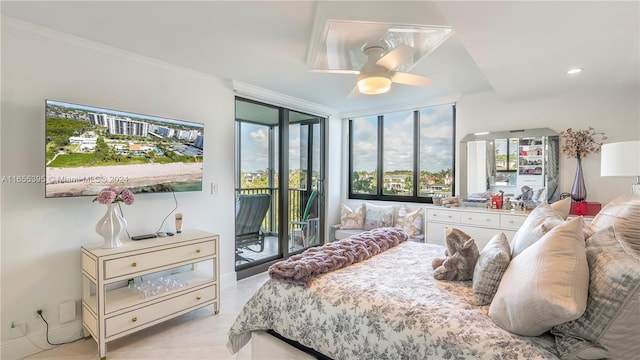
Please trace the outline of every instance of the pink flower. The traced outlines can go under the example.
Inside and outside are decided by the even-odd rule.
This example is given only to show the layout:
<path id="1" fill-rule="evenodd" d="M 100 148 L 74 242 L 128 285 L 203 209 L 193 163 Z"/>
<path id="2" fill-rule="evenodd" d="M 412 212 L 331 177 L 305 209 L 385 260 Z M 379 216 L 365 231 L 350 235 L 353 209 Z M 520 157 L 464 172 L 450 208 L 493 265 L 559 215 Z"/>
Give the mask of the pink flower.
<path id="1" fill-rule="evenodd" d="M 117 196 L 117 191 L 113 191 L 113 188 L 105 188 L 100 192 L 94 201 L 98 200 L 97 201 L 102 204 L 109 204 L 114 202 Z"/>
<path id="2" fill-rule="evenodd" d="M 130 205 L 134 203 L 134 196 L 133 192 L 129 189 L 126 189 L 121 192 L 121 197 L 123 201 L 126 205 Z"/>
<path id="3" fill-rule="evenodd" d="M 128 188 L 121 191 L 117 188 L 113 187 L 107 187 L 102 189 L 98 195 L 93 200 L 94 202 L 97 201 L 102 204 L 109 204 L 119 202 L 123 202 L 127 205 L 130 205 L 134 203 L 134 193 Z"/>

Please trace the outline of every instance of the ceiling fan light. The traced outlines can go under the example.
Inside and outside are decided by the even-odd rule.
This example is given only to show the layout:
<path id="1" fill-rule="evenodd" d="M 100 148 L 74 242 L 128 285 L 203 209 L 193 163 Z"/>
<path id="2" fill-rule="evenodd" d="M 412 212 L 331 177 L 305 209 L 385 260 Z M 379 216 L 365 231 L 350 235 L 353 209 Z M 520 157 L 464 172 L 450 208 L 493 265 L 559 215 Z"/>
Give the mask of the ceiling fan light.
<path id="1" fill-rule="evenodd" d="M 364 77 L 357 82 L 358 89 L 360 93 L 369 95 L 382 94 L 388 92 L 390 88 L 392 82 L 390 78 L 382 76 L 372 76 L 368 77 Z"/>

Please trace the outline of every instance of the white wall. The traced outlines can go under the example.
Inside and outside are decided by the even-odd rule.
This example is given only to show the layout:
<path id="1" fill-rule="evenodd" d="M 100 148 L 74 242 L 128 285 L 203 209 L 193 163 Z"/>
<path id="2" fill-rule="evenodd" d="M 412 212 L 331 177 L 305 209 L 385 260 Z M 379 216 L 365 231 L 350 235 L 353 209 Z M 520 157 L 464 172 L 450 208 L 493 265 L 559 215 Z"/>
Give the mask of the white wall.
<path id="1" fill-rule="evenodd" d="M 1 175 L 44 175 L 44 106 L 45 98 L 172 118 L 189 120 L 205 123 L 204 192 L 176 193 L 180 211 L 184 214 L 184 228 L 197 228 L 217 233 L 220 237 L 220 265 L 223 287 L 235 284 L 233 227 L 234 217 L 233 185 L 234 157 L 234 93 L 220 80 L 32 26 L 3 17 L 1 45 L 2 86 L 1 121 Z M 1 329 L 6 330 L 11 322 L 26 323 L 30 340 L 44 347 L 44 325 L 33 316 L 36 309 L 42 306 L 51 325 L 52 341 L 64 341 L 81 330 L 80 320 L 62 325 L 58 323 L 57 307 L 61 301 L 81 299 L 80 246 L 98 246 L 102 242 L 93 227 L 105 211 L 105 207 L 91 201 L 90 197 L 45 199 L 43 184 L 15 184 L 3 182 L 1 188 Z M 154 232 L 174 206 L 172 194 L 144 194 L 136 197 L 135 204 L 123 207 L 131 234 Z M 24 339 L 8 340 L 8 331 L 1 331 L 2 359 L 10 359 L 38 350 Z M 219 194 L 213 195 L 208 192 L 210 182 L 219 183 Z M 173 230 L 172 216 L 164 230 Z"/>
<path id="2" fill-rule="evenodd" d="M 623 93 L 614 93 L 600 89 L 586 89 L 582 93 L 546 98 L 532 99 L 527 101 L 504 103 L 492 92 L 488 92 L 465 96 L 458 102 L 457 111 L 456 132 L 458 140 L 470 133 L 485 131 L 499 131 L 547 127 L 559 133 L 567 128 L 582 129 L 592 127 L 598 132 L 604 132 L 608 138 L 604 143 L 640 139 L 640 95 L 638 89 L 631 89 Z M 604 204 L 618 196 L 630 193 L 634 178 L 622 178 L 600 177 L 600 153 L 589 155 L 583 162 L 583 172 L 588 193 L 587 200 Z M 559 162 L 559 192 L 570 192 L 576 169 L 576 159 L 568 158 L 561 154 Z M 458 167 L 455 174 L 461 174 Z M 459 183 L 458 175 L 455 182 Z"/>

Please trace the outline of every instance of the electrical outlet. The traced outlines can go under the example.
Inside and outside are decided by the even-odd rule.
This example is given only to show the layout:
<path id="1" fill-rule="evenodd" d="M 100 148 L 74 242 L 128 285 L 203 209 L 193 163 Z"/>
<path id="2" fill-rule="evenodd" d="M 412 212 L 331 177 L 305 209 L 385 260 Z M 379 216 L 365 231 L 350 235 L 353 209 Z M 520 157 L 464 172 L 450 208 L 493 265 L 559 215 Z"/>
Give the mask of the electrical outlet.
<path id="1" fill-rule="evenodd" d="M 40 320 L 41 321 L 42 319 L 38 311 L 40 311 L 42 312 L 42 316 L 46 316 L 45 306 L 39 306 L 38 308 L 37 306 L 33 312 L 35 321 L 36 320 Z"/>

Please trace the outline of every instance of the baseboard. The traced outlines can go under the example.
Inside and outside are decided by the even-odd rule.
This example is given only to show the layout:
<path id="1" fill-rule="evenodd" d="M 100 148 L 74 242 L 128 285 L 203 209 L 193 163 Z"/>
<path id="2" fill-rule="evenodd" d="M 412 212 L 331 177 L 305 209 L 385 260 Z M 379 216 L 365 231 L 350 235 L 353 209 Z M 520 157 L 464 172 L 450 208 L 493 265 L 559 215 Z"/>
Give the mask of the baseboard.
<path id="1" fill-rule="evenodd" d="M 46 340 L 46 327 L 34 324 L 35 330 L 32 330 L 27 327 L 27 335 L 19 338 L 7 341 L 0 346 L 0 358 L 4 360 L 12 360 L 19 359 L 55 347 L 48 344 Z M 56 343 L 74 340 L 82 336 L 82 321 L 78 319 L 65 324 L 55 329 L 50 329 L 49 334 L 50 341 Z"/>

